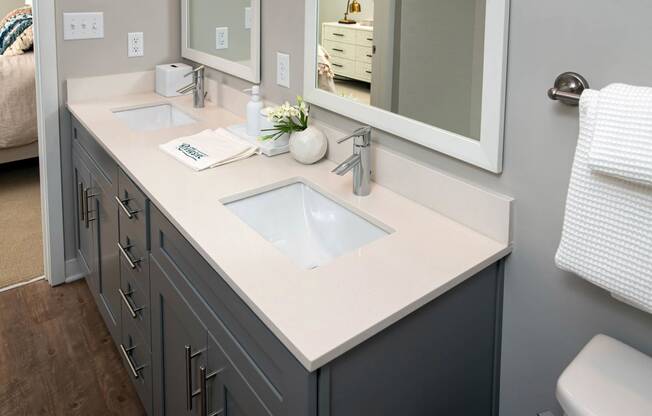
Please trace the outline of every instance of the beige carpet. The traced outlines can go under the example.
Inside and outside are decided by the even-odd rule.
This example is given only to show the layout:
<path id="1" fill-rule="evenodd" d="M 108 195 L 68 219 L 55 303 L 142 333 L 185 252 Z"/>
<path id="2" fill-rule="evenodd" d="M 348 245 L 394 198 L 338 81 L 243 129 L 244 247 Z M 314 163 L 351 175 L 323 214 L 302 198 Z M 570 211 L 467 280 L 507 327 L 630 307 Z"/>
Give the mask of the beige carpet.
<path id="1" fill-rule="evenodd" d="M 43 259 L 38 160 L 31 160 L 0 165 L 0 289 L 18 283 L 24 282 L 43 275 Z"/>

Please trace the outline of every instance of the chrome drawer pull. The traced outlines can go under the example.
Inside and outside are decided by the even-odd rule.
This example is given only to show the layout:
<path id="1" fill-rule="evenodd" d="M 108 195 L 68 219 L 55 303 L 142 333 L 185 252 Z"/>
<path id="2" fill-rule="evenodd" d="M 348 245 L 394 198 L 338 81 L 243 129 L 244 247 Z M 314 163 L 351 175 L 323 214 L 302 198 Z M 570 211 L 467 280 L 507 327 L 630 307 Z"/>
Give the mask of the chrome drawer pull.
<path id="1" fill-rule="evenodd" d="M 333 33 L 334 36 L 343 37 L 346 35 L 339 33 Z"/>
<path id="2" fill-rule="evenodd" d="M 192 399 L 195 395 L 192 391 L 192 360 L 201 354 L 201 351 L 198 351 L 192 354 L 192 347 L 189 345 L 185 345 L 185 359 L 186 381 L 186 407 L 188 411 L 192 410 Z"/>
<path id="3" fill-rule="evenodd" d="M 137 318 L 137 312 L 141 311 L 145 308 L 143 307 L 139 307 L 135 309 L 133 307 L 130 302 L 128 298 L 128 296 L 130 296 L 135 292 L 131 291 L 127 293 L 125 293 L 120 287 L 118 290 L 121 297 L 129 312 L 133 319 Z"/>
<path id="4" fill-rule="evenodd" d="M 339 48 L 332 48 L 333 50 L 334 51 L 342 53 L 344 53 L 344 50 Z"/>
<path id="5" fill-rule="evenodd" d="M 128 219 L 132 219 L 136 213 L 140 212 L 140 210 L 131 210 L 125 205 L 132 199 L 127 199 L 123 200 L 121 199 L 117 196 L 115 196 L 115 200 L 125 213 L 127 215 Z"/>
<path id="6" fill-rule="evenodd" d="M 90 221 L 91 222 L 96 220 L 96 218 L 90 218 L 90 216 L 89 199 L 97 196 L 100 194 L 89 194 L 90 188 L 87 188 L 83 190 L 83 200 L 85 203 L 85 209 L 84 207 L 85 215 L 85 228 L 89 228 Z"/>
<path id="7" fill-rule="evenodd" d="M 344 66 L 340 64 L 332 63 L 332 65 L 339 68 L 343 68 Z"/>
<path id="8" fill-rule="evenodd" d="M 128 364 L 130 370 L 134 378 L 137 379 L 139 378 L 139 372 L 145 368 L 145 366 L 136 366 L 131 359 L 131 357 L 129 353 L 134 350 L 135 350 L 135 346 L 127 348 L 125 348 L 123 344 L 120 344 L 120 348 L 122 353 Z"/>
<path id="9" fill-rule="evenodd" d="M 130 245 L 126 247 L 123 247 L 120 243 L 116 243 L 121 253 L 127 261 L 128 262 L 131 269 L 135 269 L 136 268 L 138 263 L 142 262 L 142 258 L 133 260 L 127 251 L 127 250 L 131 249 L 134 245 Z"/>

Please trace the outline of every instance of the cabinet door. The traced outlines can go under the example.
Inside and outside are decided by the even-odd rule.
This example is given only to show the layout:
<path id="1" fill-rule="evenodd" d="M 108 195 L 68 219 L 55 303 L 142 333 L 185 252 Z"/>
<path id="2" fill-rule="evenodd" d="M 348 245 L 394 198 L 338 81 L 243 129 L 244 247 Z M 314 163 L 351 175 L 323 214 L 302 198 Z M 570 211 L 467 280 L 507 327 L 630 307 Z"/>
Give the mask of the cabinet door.
<path id="1" fill-rule="evenodd" d="M 192 311 L 175 286 L 175 282 L 183 282 L 183 276 L 169 276 L 161 267 L 154 256 L 150 256 L 151 287 L 151 310 L 154 398 L 154 415 L 181 416 L 200 415 L 199 373 L 206 365 L 206 329 Z"/>
<path id="2" fill-rule="evenodd" d="M 99 308 L 110 331 L 115 341 L 119 342 L 121 335 L 120 331 L 121 313 L 120 280 L 119 255 L 117 244 L 119 240 L 118 233 L 118 209 L 114 201 L 114 188 L 111 183 L 99 170 L 95 169 L 91 173 L 92 184 L 88 195 L 89 213 L 93 221 L 95 252 L 97 260 L 97 268 L 96 273 L 98 286 Z"/>
<path id="3" fill-rule="evenodd" d="M 76 246 L 77 256 L 81 263 L 82 267 L 86 269 L 87 281 L 92 291 L 97 292 L 97 280 L 94 274 L 95 267 L 93 253 L 93 227 L 90 226 L 92 222 L 88 215 L 87 196 L 89 190 L 91 186 L 91 175 L 89 169 L 79 153 L 76 151 L 73 152 L 73 163 L 75 187 L 76 215 Z"/>
<path id="4" fill-rule="evenodd" d="M 207 394 L 207 403 L 200 403 L 201 406 L 206 406 L 205 415 L 232 416 L 269 416 L 273 413 L 264 406 L 251 387 L 228 358 L 216 339 L 209 332 L 208 337 L 208 360 L 205 372 L 206 376 L 205 390 Z"/>

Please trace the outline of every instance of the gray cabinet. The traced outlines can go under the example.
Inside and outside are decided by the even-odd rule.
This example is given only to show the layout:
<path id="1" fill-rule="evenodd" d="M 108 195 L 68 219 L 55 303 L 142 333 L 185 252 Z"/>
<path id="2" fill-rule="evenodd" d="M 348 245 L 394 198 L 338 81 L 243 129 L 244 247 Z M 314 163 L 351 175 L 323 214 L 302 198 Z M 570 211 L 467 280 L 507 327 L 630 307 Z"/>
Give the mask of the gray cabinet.
<path id="1" fill-rule="evenodd" d="M 80 263 L 88 269 L 88 284 L 123 357 L 125 366 L 149 415 L 163 416 L 362 416 L 498 415 L 498 399 L 503 265 L 502 261 L 490 266 L 316 371 L 308 372 L 224 280 L 103 150 L 99 144 L 73 120 L 74 135 L 73 158 L 76 191 L 77 251 Z"/>
<path id="2" fill-rule="evenodd" d="M 112 180 L 106 177 L 88 153 L 79 144 L 75 143 L 73 154 L 73 161 L 76 190 L 77 232 L 77 251 L 80 262 L 87 270 L 87 278 L 89 286 L 95 298 L 108 329 L 116 343 L 120 340 L 121 309 L 120 296 L 118 290 L 120 283 L 118 252 L 116 244 L 118 233 L 117 209 L 113 200 L 115 192 Z M 81 134 L 77 128 L 77 135 Z"/>

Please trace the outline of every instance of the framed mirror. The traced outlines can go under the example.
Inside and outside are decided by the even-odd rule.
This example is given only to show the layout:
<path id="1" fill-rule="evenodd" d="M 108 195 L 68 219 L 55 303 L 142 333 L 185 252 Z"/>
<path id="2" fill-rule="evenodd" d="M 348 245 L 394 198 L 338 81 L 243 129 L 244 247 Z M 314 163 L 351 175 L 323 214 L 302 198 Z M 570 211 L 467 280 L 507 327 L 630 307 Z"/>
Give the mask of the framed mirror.
<path id="1" fill-rule="evenodd" d="M 191 60 L 255 83 L 260 83 L 260 0 L 182 0 L 182 56 Z"/>
<path id="2" fill-rule="evenodd" d="M 304 98 L 311 103 L 499 174 L 502 169 L 503 132 L 509 0 L 307 0 L 306 5 Z"/>

